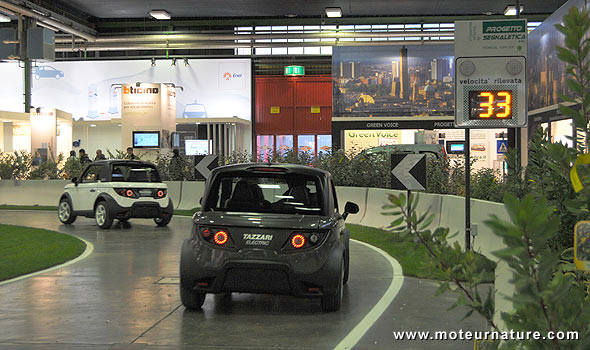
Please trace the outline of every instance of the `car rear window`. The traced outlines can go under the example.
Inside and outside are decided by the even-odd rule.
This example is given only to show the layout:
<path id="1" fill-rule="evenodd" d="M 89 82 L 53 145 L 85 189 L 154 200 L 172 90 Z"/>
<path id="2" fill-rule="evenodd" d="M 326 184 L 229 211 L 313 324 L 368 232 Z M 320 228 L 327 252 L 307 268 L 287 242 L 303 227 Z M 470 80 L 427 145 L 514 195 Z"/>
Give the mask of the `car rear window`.
<path id="1" fill-rule="evenodd" d="M 242 174 L 220 174 L 212 184 L 203 211 L 212 211 L 243 212 L 271 213 L 305 215 L 322 215 L 324 211 L 320 181 L 318 177 L 289 174 L 277 174 L 267 175 L 240 173 Z"/>
<path id="2" fill-rule="evenodd" d="M 112 181 L 119 182 L 161 182 L 159 174 L 157 170 L 153 165 L 145 164 L 114 164 L 112 167 Z"/>

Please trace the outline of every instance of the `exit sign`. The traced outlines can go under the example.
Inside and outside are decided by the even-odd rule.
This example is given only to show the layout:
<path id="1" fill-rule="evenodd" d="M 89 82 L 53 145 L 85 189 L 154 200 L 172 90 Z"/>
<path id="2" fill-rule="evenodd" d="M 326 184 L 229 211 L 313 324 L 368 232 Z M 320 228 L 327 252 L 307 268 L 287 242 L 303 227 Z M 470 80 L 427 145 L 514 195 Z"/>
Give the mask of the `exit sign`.
<path id="1" fill-rule="evenodd" d="M 305 70 L 303 66 L 285 66 L 284 69 L 284 75 L 287 76 L 301 76 L 305 75 Z"/>

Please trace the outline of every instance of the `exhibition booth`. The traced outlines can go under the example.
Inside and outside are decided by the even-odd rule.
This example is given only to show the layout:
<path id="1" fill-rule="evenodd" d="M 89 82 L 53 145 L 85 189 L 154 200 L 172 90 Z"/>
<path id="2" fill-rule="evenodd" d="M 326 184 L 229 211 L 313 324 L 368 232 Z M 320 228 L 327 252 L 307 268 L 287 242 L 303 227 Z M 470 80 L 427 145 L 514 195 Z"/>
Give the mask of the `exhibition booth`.
<path id="1" fill-rule="evenodd" d="M 48 142 L 47 145 L 65 145 L 52 148 L 59 153 L 69 154 L 70 150 L 85 149 L 91 156 L 96 149 L 115 151 L 133 147 L 150 159 L 155 159 L 158 150 L 179 149 L 181 153 L 190 154 L 207 152 L 226 156 L 235 151 L 251 152 L 252 138 L 251 113 L 251 64 L 249 59 L 202 59 L 198 60 L 185 60 L 183 65 L 170 65 L 168 60 L 151 60 L 54 62 L 50 64 L 41 64 L 33 68 L 32 105 L 56 108 L 69 112 L 69 126 L 64 124 L 61 112 L 57 112 L 56 135 L 70 134 L 70 142 Z M 19 150 L 34 151 L 44 145 L 30 145 L 36 130 L 32 123 L 33 119 L 25 118 L 22 113 L 9 113 L 6 117 L 0 116 L 2 122 L 2 151 L 14 151 Z M 10 102 L 22 99 L 22 79 L 15 79 L 12 89 L 0 87 L 0 105 L 15 109 L 22 108 Z M 5 76 L 14 76 L 23 71 L 14 63 L 1 63 L 0 72 Z"/>

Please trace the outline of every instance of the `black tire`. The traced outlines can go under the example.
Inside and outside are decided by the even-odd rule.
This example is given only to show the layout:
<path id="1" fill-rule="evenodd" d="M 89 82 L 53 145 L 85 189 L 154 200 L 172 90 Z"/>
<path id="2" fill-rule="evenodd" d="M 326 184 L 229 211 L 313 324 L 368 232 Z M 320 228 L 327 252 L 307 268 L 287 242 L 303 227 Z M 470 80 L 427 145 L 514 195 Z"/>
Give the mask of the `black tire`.
<path id="1" fill-rule="evenodd" d="M 206 293 L 197 292 L 190 288 L 185 287 L 181 282 L 180 287 L 180 292 L 182 304 L 188 309 L 197 309 L 201 308 L 204 302 L 206 295 Z"/>
<path id="2" fill-rule="evenodd" d="M 158 227 L 164 227 L 168 225 L 171 220 L 172 216 L 170 215 L 165 215 L 167 216 L 158 217 L 154 218 L 154 221 Z"/>
<path id="3" fill-rule="evenodd" d="M 344 257 L 341 262 L 341 266 L 340 271 L 338 282 L 338 287 L 334 294 L 330 295 L 326 295 L 322 296 L 321 301 L 321 306 L 324 311 L 338 311 L 341 307 L 343 296 L 343 287 L 344 269 L 345 271 L 344 265 L 345 265 L 344 261 Z"/>
<path id="4" fill-rule="evenodd" d="M 346 249 L 345 254 L 345 264 L 344 271 L 343 284 L 346 285 L 348 281 L 349 277 L 350 256 L 349 248 L 348 246 L 344 249 Z"/>
<path id="5" fill-rule="evenodd" d="M 98 227 L 102 229 L 108 229 L 112 226 L 113 222 L 113 218 L 112 218 L 105 201 L 101 201 L 96 204 L 94 212 L 95 220 Z"/>
<path id="6" fill-rule="evenodd" d="M 66 197 L 62 199 L 61 199 L 59 204 L 58 211 L 58 217 L 60 221 L 64 224 L 68 225 L 73 223 L 76 219 L 77 215 L 73 213 L 72 202 Z"/>

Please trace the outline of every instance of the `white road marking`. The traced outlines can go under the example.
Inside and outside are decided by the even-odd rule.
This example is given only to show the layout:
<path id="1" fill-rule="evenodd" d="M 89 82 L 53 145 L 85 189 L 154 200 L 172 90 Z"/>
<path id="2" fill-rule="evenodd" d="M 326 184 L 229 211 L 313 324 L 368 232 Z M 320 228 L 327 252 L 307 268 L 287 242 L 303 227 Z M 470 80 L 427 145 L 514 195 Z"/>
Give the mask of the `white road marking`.
<path id="1" fill-rule="evenodd" d="M 333 350 L 339 350 L 352 349 L 356 344 L 373 325 L 385 311 L 387 309 L 398 293 L 402 286 L 404 278 L 402 268 L 398 261 L 393 258 L 382 250 L 378 248 L 357 240 L 351 240 L 357 243 L 361 244 L 376 251 L 386 258 L 391 265 L 393 273 L 393 278 L 387 290 L 375 306 L 371 310 Z"/>
<path id="2" fill-rule="evenodd" d="M 24 275 L 15 278 L 0 282 L 0 286 L 18 281 L 24 279 L 32 277 L 62 268 L 68 266 L 84 259 L 88 257 L 93 252 L 94 248 L 93 244 L 79 237 L 72 236 L 82 241 L 86 244 L 86 249 L 81 255 L 74 259 L 66 262 L 62 264 L 51 267 L 50 268 Z"/>

